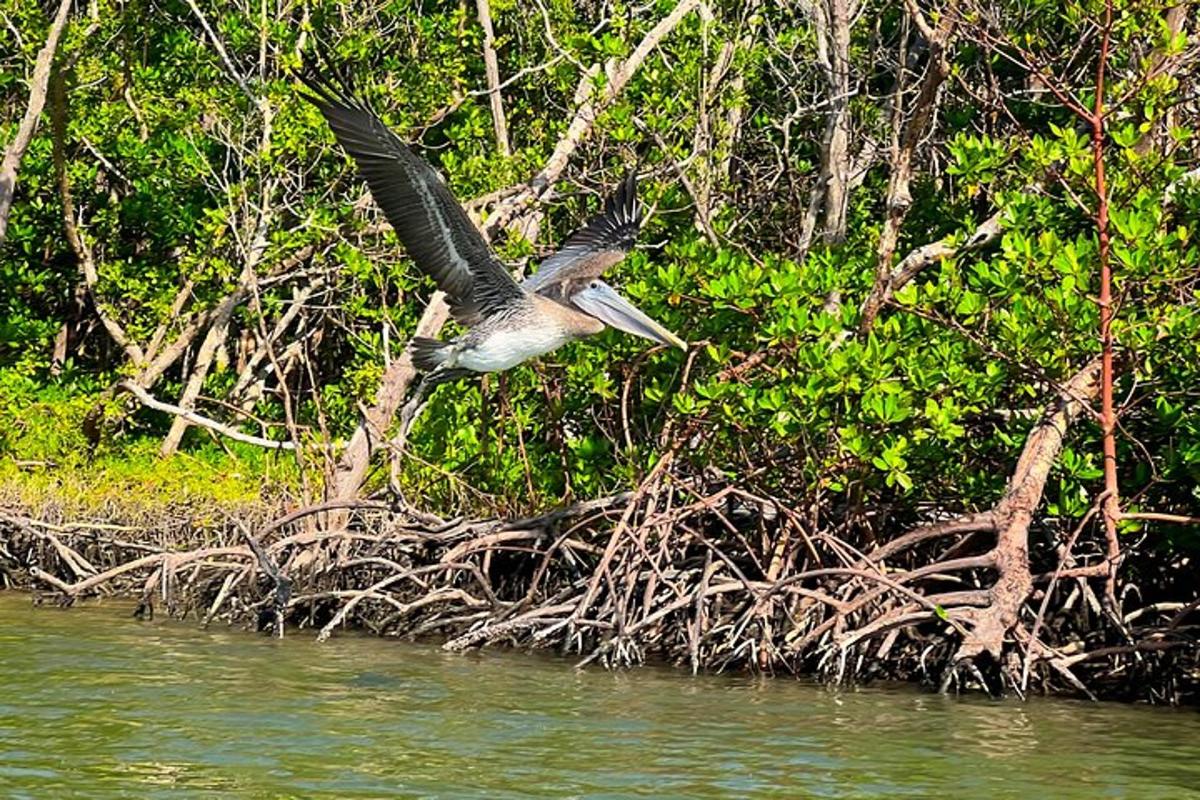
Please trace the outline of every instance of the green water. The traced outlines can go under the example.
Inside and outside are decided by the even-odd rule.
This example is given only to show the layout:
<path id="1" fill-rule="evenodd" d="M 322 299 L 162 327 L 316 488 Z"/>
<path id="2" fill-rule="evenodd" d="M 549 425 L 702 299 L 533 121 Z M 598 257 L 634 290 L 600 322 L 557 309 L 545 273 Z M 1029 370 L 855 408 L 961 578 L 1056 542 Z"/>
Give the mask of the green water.
<path id="1" fill-rule="evenodd" d="M 232 630 L 204 630 L 179 622 L 135 622 L 121 604 L 64 609 L 32 608 L 26 596 L 0 594 L 0 798 L 324 798 L 727 797 L 1200 798 L 1200 716 L 1193 712 L 1079 703 L 955 700 L 904 690 L 829 691 L 791 681 L 688 675 L 654 668 L 625 673 L 577 672 L 566 662 L 514 653 L 446 654 L 435 647 L 349 636 L 318 646 L 304 633 L 279 641 Z"/>

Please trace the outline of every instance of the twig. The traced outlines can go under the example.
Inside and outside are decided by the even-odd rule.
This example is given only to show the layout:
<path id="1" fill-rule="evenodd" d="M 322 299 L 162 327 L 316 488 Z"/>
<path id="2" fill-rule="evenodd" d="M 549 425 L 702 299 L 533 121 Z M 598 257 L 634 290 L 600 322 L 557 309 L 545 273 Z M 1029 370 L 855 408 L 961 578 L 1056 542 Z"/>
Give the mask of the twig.
<path id="1" fill-rule="evenodd" d="M 120 387 L 134 395 L 141 403 L 149 408 L 174 415 L 196 425 L 207 428 L 235 440 L 270 449 L 294 450 L 297 446 L 295 442 L 270 440 L 244 433 L 195 412 L 157 400 L 144 389 L 132 381 L 121 382 Z"/>

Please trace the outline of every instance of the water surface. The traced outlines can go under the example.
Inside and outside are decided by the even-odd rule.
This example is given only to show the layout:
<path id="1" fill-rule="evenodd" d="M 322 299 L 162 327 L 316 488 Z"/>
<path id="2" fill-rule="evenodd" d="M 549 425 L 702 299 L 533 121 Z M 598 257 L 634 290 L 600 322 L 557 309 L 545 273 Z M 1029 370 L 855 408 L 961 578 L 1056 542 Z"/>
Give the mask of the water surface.
<path id="1" fill-rule="evenodd" d="M 445 654 L 434 646 L 348 636 L 317 646 L 308 632 L 277 640 L 172 621 L 136 622 L 121 603 L 62 609 L 31 608 L 28 597 L 0 592 L 0 798 L 567 798 L 951 797 L 956 798 L 1200 798 L 1200 717 L 1195 712 L 1040 700 L 1025 704 L 944 698 L 908 690 L 876 689 L 835 692 L 785 679 L 700 676 L 652 668 L 623 673 L 573 670 L 568 662 L 516 653 Z"/>

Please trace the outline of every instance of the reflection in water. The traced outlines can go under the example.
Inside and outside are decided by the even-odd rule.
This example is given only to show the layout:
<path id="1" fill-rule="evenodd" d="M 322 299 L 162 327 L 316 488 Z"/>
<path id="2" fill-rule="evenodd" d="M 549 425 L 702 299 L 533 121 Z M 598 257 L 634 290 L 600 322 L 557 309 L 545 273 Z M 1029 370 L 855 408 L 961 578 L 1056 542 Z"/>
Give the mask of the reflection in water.
<path id="1" fill-rule="evenodd" d="M 997 761 L 996 768 L 1004 768 L 1003 762 L 1007 760 L 1019 760 L 1023 756 L 1035 757 L 1040 746 L 1036 725 L 1031 722 L 1025 706 L 1015 703 L 973 703 L 969 714 L 958 715 L 951 713 L 947 714 L 948 729 L 947 734 L 953 748 L 960 752 L 967 752 L 978 755 L 982 759 L 992 759 Z M 934 697 L 929 699 L 950 703 L 954 702 L 950 698 Z"/>
<path id="2" fill-rule="evenodd" d="M 297 797 L 308 798 L 933 797 L 1200 798 L 1200 718 L 1193 713 L 1107 705 L 1037 701 L 1026 704 L 937 697 L 905 689 L 833 691 L 792 681 L 685 674 L 648 669 L 627 673 L 573 670 L 568 662 L 502 651 L 450 656 L 435 647 L 351 637 L 316 646 L 308 633 L 278 641 L 233 631 L 203 631 L 184 623 L 131 621 L 120 606 L 33 610 L 22 596 L 0 594 L 0 797 Z"/>

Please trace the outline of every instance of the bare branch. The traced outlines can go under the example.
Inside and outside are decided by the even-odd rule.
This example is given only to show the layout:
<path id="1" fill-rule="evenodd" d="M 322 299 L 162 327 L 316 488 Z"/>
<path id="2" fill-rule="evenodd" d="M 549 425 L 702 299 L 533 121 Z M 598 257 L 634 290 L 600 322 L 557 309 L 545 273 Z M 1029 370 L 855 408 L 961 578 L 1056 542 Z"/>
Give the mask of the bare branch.
<path id="1" fill-rule="evenodd" d="M 8 220 L 15 192 L 19 167 L 24 154 L 34 134 L 46 100 L 51 69 L 61 36 L 67 22 L 72 0 L 60 0 L 59 7 L 50 27 L 45 44 L 38 53 L 30 83 L 30 95 L 26 110 L 13 140 L 6 149 L 3 159 L 0 163 L 0 243 L 5 242 Z"/>
<path id="2" fill-rule="evenodd" d="M 954 34 L 957 16 L 952 7 L 945 9 L 936 29 L 930 29 L 913 0 L 908 0 L 909 10 L 914 22 L 926 37 L 929 45 L 928 63 L 908 120 L 903 127 L 903 131 L 894 142 L 886 203 L 887 215 L 877 250 L 876 278 L 872 290 L 862 307 L 860 329 L 864 334 L 871 329 L 889 291 L 893 271 L 892 262 L 901 229 L 912 201 L 910 189 L 915 151 L 924 137 L 937 111 L 940 88 L 951 72 L 947 51 Z M 897 69 L 906 69 L 901 63 Z"/>
<path id="3" fill-rule="evenodd" d="M 190 410 L 157 400 L 134 381 L 123 381 L 120 386 L 131 393 L 145 406 L 152 409 L 171 414 L 188 422 L 214 431 L 234 440 L 270 449 L 294 450 L 296 446 L 295 442 L 270 440 L 244 433 Z"/>
<path id="4" fill-rule="evenodd" d="M 911 281 L 926 268 L 941 261 L 985 246 L 998 238 L 1003 229 L 1003 211 L 997 211 L 977 227 L 975 231 L 961 244 L 954 244 L 954 237 L 948 237 L 913 249 L 895 266 L 882 286 L 882 293 L 878 301 L 881 306 L 891 300 L 893 294 Z"/>
<path id="5" fill-rule="evenodd" d="M 477 11 L 480 24 L 484 31 L 483 53 L 489 90 L 489 100 L 497 144 L 501 154 L 507 157 L 511 155 L 511 149 L 500 87 L 499 69 L 495 47 L 495 36 L 492 21 L 489 0 L 476 0 Z"/>

